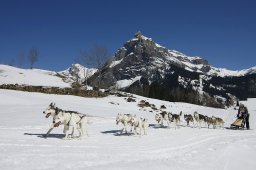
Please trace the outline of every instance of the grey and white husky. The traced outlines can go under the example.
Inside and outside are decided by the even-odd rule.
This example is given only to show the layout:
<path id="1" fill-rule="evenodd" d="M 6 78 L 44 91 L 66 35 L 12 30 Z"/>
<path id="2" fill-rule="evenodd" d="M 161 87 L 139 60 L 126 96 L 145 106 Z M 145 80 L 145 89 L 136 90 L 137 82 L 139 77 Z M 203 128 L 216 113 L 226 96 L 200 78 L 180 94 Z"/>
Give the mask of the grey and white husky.
<path id="1" fill-rule="evenodd" d="M 72 131 L 71 136 L 74 137 L 74 133 L 75 129 L 79 131 L 79 138 L 83 137 L 83 131 L 87 123 L 88 124 L 89 123 L 88 119 L 85 114 L 83 114 L 73 111 L 66 111 L 56 107 L 54 103 L 51 103 L 45 111 L 43 111 L 43 114 L 47 115 L 44 117 L 48 118 L 50 116 L 54 117 L 53 118 L 52 124 L 47 132 L 44 136 L 45 137 L 47 137 L 49 134 L 53 129 L 53 128 L 57 127 L 62 124 L 64 125 L 63 133 L 65 134 L 65 139 L 67 139 L 69 135 L 68 132 L 71 127 L 72 129 Z M 86 132 L 88 136 L 87 129 L 86 131 Z"/>

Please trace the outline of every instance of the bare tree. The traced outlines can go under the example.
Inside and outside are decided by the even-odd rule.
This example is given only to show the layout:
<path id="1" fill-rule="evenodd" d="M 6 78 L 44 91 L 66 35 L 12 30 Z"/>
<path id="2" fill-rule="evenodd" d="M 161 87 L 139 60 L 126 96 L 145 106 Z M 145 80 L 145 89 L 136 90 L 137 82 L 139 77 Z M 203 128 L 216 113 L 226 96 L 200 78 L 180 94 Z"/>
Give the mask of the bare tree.
<path id="1" fill-rule="evenodd" d="M 19 52 L 18 59 L 18 66 L 22 68 L 24 63 L 25 57 L 24 51 L 23 50 Z"/>
<path id="2" fill-rule="evenodd" d="M 90 60 L 89 57 L 88 52 L 84 51 L 81 50 L 80 52 L 80 56 L 76 59 L 76 63 L 77 62 L 81 65 L 83 66 L 84 82 L 87 88 L 88 73 L 89 75 L 88 68 L 86 71 L 86 66 L 87 68 L 90 64 Z"/>
<path id="3" fill-rule="evenodd" d="M 28 59 L 30 63 L 30 68 L 32 69 L 34 65 L 38 60 L 38 57 L 39 53 L 37 49 L 33 47 L 34 48 L 31 48 L 29 52 Z"/>
<path id="4" fill-rule="evenodd" d="M 80 55 L 79 61 L 83 66 L 88 65 L 86 66 L 96 67 L 98 70 L 98 87 L 100 87 L 101 77 L 101 70 L 106 61 L 110 56 L 108 51 L 106 47 L 97 45 L 96 45 L 87 51 L 83 52 L 81 50 Z M 85 82 L 87 86 L 88 70 L 86 74 L 84 69 L 84 75 L 86 82 Z"/>
<path id="5" fill-rule="evenodd" d="M 91 61 L 93 61 L 93 62 L 96 66 L 98 70 L 98 87 L 99 89 L 101 85 L 102 71 L 101 73 L 102 69 L 102 68 L 107 59 L 110 57 L 109 53 L 107 49 L 108 48 L 106 48 L 102 46 L 96 46 L 92 48 L 90 52 L 91 56 Z"/>

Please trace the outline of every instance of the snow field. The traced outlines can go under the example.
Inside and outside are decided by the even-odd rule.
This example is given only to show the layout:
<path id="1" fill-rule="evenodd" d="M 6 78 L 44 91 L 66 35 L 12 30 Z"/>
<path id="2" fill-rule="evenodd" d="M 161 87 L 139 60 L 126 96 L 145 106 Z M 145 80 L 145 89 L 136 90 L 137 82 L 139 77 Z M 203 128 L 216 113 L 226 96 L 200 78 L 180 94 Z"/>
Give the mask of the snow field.
<path id="1" fill-rule="evenodd" d="M 24 170 L 26 169 L 41 170 L 58 168 L 63 169 L 90 169 L 94 170 L 105 169 L 173 169 L 177 170 L 181 169 L 227 169 L 240 170 L 244 168 L 248 170 L 255 169 L 256 143 L 256 135 L 255 130 L 245 130 L 209 129 L 204 127 L 200 129 L 196 128 L 186 127 L 186 123 L 182 121 L 182 128 L 174 130 L 172 123 L 170 128 L 163 128 L 153 127 L 156 123 L 154 119 L 155 112 L 151 113 L 148 108 L 142 109 L 137 106 L 138 102 L 143 99 L 154 105 L 158 108 L 164 104 L 167 108 L 166 110 L 177 114 L 181 111 L 187 114 L 191 114 L 195 111 L 209 116 L 213 115 L 221 117 L 226 121 L 225 126 L 229 126 L 234 121 L 237 110 L 230 109 L 226 110 L 210 108 L 206 107 L 183 103 L 172 103 L 153 99 L 149 99 L 134 95 L 136 98 L 136 102 L 127 103 L 124 98 L 120 97 L 111 96 L 103 98 L 86 98 L 71 96 L 22 92 L 6 90 L 0 90 L 0 113 L 1 117 L 0 130 L 0 163 L 1 169 L 9 170 L 10 169 Z M 62 140 L 63 134 L 63 125 L 53 130 L 49 138 L 45 139 L 41 135 L 46 133 L 51 123 L 51 118 L 46 119 L 42 112 L 51 102 L 55 102 L 58 107 L 67 110 L 72 110 L 91 115 L 92 124 L 88 128 L 89 137 L 87 137 L 83 140 Z M 144 117 L 149 119 L 150 127 L 146 136 L 132 135 L 119 135 L 118 131 L 123 127 L 115 124 L 115 117 L 118 113 L 129 113 Z M 255 129 L 255 118 L 256 108 L 254 105 L 256 99 L 252 99 L 243 102 L 248 108 L 251 115 L 250 120 L 251 128 Z"/>
<path id="2" fill-rule="evenodd" d="M 9 66 L 3 65 L 0 64 L 0 84 L 16 84 L 16 83 L 20 85 L 24 84 L 29 85 L 38 86 L 42 86 L 61 87 L 70 87 L 70 84 L 63 82 L 64 81 L 60 78 L 56 76 L 55 77 L 56 72 L 49 71 L 36 69 L 22 69 Z"/>

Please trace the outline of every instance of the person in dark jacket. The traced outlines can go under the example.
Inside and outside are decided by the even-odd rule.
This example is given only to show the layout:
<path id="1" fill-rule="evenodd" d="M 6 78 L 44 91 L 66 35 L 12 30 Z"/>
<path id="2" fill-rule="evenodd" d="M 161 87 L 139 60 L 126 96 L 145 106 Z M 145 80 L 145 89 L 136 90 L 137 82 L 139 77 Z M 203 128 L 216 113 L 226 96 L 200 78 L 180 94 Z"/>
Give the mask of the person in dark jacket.
<path id="1" fill-rule="evenodd" d="M 240 104 L 239 107 L 237 117 L 241 119 L 244 119 L 245 121 L 246 127 L 249 131 L 250 128 L 249 123 L 249 115 L 247 107 L 244 106 L 244 104 Z"/>

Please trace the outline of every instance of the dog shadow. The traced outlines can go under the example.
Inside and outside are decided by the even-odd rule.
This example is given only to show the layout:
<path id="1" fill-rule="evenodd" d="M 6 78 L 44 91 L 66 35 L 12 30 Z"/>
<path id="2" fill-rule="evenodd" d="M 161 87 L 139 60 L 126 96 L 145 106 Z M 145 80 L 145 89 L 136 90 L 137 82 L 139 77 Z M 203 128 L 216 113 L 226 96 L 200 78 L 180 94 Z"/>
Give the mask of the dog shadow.
<path id="1" fill-rule="evenodd" d="M 105 134 L 110 134 L 114 136 L 130 136 L 134 134 L 129 132 L 127 133 L 121 133 L 121 130 L 110 130 L 108 131 L 104 131 L 100 133 Z"/>
<path id="2" fill-rule="evenodd" d="M 172 126 L 174 125 L 172 124 L 169 126 L 163 126 L 159 124 L 149 124 L 149 128 L 160 129 L 171 129 L 176 128 Z M 187 128 L 197 128 L 192 126 L 193 125 L 186 126 L 188 125 L 180 125 L 176 127 L 180 127 L 184 128 L 182 127 Z M 203 128 L 208 128 L 206 127 L 200 127 Z"/>
<path id="3" fill-rule="evenodd" d="M 31 133 L 24 133 L 24 135 L 35 136 L 39 138 L 45 138 L 43 139 L 50 138 L 56 138 L 61 139 L 65 137 L 65 134 L 49 134 L 46 138 L 45 134 Z"/>
<path id="4" fill-rule="evenodd" d="M 149 128 L 160 129 L 168 129 L 171 127 L 167 126 L 162 125 L 164 126 L 157 124 L 149 124 Z"/>

